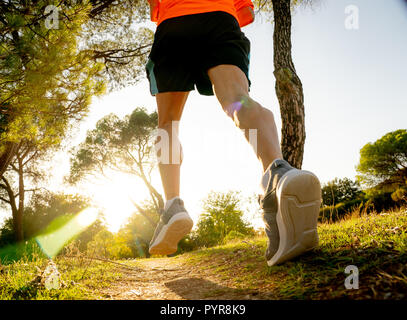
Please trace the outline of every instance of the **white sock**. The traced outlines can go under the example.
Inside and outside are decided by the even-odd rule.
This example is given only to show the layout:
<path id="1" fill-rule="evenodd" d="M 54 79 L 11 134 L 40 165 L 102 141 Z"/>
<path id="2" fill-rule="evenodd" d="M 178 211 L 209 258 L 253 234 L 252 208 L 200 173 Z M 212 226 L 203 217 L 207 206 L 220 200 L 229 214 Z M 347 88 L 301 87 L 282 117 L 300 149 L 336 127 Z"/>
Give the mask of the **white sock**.
<path id="1" fill-rule="evenodd" d="M 263 191 L 264 193 L 266 190 L 268 185 L 271 178 L 270 168 L 276 160 L 282 160 L 278 158 L 271 163 L 264 173 L 261 180 L 261 188 Z"/>
<path id="2" fill-rule="evenodd" d="M 263 192 L 265 192 L 267 188 L 270 178 L 270 172 L 271 171 L 267 170 L 266 171 L 263 175 L 261 181 L 261 188 Z"/>
<path id="3" fill-rule="evenodd" d="M 175 199 L 180 198 L 181 197 L 177 196 L 171 199 L 166 201 L 164 208 L 164 210 L 167 210 L 171 205 Z"/>

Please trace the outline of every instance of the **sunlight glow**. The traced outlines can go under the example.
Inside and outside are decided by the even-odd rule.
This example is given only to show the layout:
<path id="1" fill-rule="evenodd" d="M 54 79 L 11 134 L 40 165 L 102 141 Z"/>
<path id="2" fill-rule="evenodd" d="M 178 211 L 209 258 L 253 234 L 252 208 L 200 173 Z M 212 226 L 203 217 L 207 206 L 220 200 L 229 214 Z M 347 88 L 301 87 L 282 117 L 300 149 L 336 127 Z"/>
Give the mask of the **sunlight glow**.
<path id="1" fill-rule="evenodd" d="M 143 201 L 150 198 L 148 192 L 142 181 L 128 174 L 124 174 L 116 172 L 109 172 L 105 174 L 110 178 L 101 179 L 90 181 L 84 186 L 84 190 L 103 213 L 109 231 L 113 232 L 117 232 L 126 221 L 136 210 L 133 201 L 139 204 Z"/>
<path id="2" fill-rule="evenodd" d="M 54 231 L 44 234 L 40 235 L 35 238 L 38 244 L 44 253 L 50 258 L 55 257 L 66 244 L 76 236 L 82 232 L 96 220 L 98 213 L 95 208 L 87 208 L 75 216 L 62 226 Z"/>
<path id="3" fill-rule="evenodd" d="M 79 213 L 76 218 L 75 218 L 80 226 L 85 227 L 85 228 L 89 226 L 97 219 L 98 215 L 98 214 L 97 210 L 93 208 L 89 208 Z"/>

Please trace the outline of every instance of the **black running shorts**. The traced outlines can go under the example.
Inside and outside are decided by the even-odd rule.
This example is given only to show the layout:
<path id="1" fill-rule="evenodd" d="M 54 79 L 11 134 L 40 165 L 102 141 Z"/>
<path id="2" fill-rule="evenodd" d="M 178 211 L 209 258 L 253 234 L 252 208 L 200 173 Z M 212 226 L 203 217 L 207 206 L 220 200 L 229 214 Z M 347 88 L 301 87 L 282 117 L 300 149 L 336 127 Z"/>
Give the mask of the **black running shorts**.
<path id="1" fill-rule="evenodd" d="M 147 76 L 150 84 L 150 91 L 152 95 L 163 92 L 186 91 L 194 90 L 195 85 L 201 95 L 214 95 L 212 84 L 207 73 L 208 69 L 221 64 L 230 64 L 238 67 L 245 73 L 250 87 L 249 75 L 250 41 L 241 30 L 237 20 L 228 13 L 220 11 L 212 12 L 181 16 L 165 20 L 158 26 L 154 37 L 154 41 L 146 67 Z"/>

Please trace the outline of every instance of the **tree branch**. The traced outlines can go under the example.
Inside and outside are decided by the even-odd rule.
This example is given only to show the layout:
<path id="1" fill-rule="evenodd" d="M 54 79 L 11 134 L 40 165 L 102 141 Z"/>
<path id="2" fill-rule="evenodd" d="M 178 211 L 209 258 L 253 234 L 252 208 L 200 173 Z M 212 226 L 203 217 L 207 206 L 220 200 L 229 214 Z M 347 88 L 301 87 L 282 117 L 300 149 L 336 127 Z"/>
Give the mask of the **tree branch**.
<path id="1" fill-rule="evenodd" d="M 9 204 L 10 204 L 10 201 L 0 196 L 0 200 Z"/>

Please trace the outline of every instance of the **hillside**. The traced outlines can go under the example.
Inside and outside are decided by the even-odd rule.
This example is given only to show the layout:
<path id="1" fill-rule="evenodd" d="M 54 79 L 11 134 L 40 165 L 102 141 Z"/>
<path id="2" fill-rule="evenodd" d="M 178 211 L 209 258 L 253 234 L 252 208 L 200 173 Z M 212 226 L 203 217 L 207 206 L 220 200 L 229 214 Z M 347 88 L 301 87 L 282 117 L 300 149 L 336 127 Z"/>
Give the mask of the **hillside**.
<path id="1" fill-rule="evenodd" d="M 45 267 L 47 261 L 39 258 L 33 262 L 21 261 L 12 265 L 0 267 L 0 299 L 216 299 L 398 299 L 407 299 L 407 210 L 352 218 L 332 224 L 319 224 L 320 246 L 312 252 L 280 266 L 268 267 L 263 256 L 266 244 L 266 238 L 249 239 L 230 243 L 220 246 L 182 254 L 172 258 L 155 258 L 120 261 L 102 261 L 83 256 L 74 256 L 60 257 L 55 260 L 61 274 L 63 285 L 62 289 L 48 291 L 33 279 L 38 272 Z M 346 277 L 345 268 L 349 265 L 356 265 L 359 270 L 359 289 L 346 289 L 344 283 Z"/>

